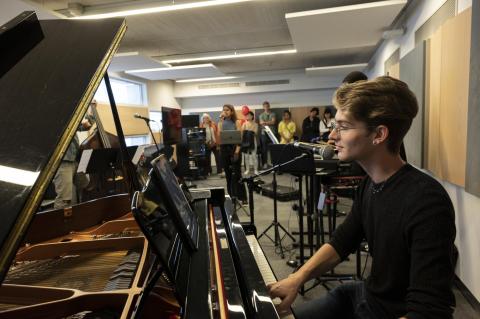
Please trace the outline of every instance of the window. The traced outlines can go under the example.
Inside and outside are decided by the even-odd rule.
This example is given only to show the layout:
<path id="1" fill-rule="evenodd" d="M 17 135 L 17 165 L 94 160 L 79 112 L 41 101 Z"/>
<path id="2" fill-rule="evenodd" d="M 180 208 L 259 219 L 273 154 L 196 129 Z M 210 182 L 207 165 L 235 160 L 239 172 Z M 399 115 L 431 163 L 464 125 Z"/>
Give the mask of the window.
<path id="1" fill-rule="evenodd" d="M 136 136 L 126 136 L 125 139 L 126 145 L 129 146 L 145 145 L 149 143 L 149 136 L 147 135 L 138 135 Z"/>
<path id="2" fill-rule="evenodd" d="M 145 105 L 144 92 L 144 84 L 139 83 L 125 80 L 115 79 L 111 78 L 110 81 L 115 100 L 118 103 L 132 104 L 141 105 Z M 104 102 L 109 102 L 106 86 L 103 79 L 94 97 L 97 101 Z"/>
<path id="3" fill-rule="evenodd" d="M 151 123 L 151 128 L 153 132 L 160 132 L 162 129 L 162 113 L 159 111 L 149 111 L 150 119 L 154 121 L 154 122 Z"/>

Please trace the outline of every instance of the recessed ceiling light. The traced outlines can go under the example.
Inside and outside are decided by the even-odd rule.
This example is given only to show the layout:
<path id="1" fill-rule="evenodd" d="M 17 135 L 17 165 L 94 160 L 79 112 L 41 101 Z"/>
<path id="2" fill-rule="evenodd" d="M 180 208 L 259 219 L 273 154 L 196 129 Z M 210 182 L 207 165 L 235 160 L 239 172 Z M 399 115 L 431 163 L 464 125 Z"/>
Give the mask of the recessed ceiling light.
<path id="1" fill-rule="evenodd" d="M 267 56 L 271 55 L 288 54 L 292 54 L 298 51 L 295 49 L 287 49 L 289 50 L 267 51 L 253 52 L 241 53 L 235 52 L 230 54 L 214 55 L 197 57 L 187 58 L 183 58 L 167 60 L 163 60 L 162 63 L 169 64 L 181 63 L 201 61 L 221 60 L 226 59 L 244 58 L 248 57 Z"/>
<path id="2" fill-rule="evenodd" d="M 237 78 L 239 77 L 233 76 L 226 76 L 224 77 L 219 77 L 201 78 L 190 79 L 180 80 L 176 80 L 175 82 L 179 83 L 198 82 L 210 81 L 225 80 Z"/>
<path id="3" fill-rule="evenodd" d="M 395 5 L 400 4 L 406 4 L 408 0 L 388 0 L 386 1 L 381 1 L 359 4 L 343 6 L 314 10 L 298 12 L 290 13 L 285 14 L 285 18 L 289 19 L 292 18 L 310 16 L 315 15 L 328 14 L 346 11 L 351 11 L 379 7 Z"/>
<path id="4" fill-rule="evenodd" d="M 161 71 L 171 71 L 184 69 L 205 68 L 210 68 L 214 67 L 214 65 L 210 63 L 208 64 L 189 65 L 179 66 L 170 67 L 154 68 L 145 69 L 129 70 L 125 71 L 125 73 L 143 73 Z"/>
<path id="5" fill-rule="evenodd" d="M 123 52 L 121 53 L 117 53 L 113 56 L 116 57 L 121 57 L 134 56 L 138 56 L 139 54 L 139 52 Z"/>
<path id="6" fill-rule="evenodd" d="M 323 70 L 345 69 L 346 68 L 356 68 L 360 69 L 364 68 L 369 64 L 365 63 L 359 63 L 361 64 L 356 64 L 340 65 L 332 66 L 314 67 L 307 68 L 304 70 L 308 71 Z"/>
<path id="7" fill-rule="evenodd" d="M 145 8 L 103 13 L 86 15 L 74 17 L 71 19 L 102 19 L 116 17 L 123 17 L 127 16 L 154 13 L 166 12 L 189 9 L 206 7 L 222 5 L 253 1 L 255 0 L 211 0 L 209 1 L 203 1 L 169 5 L 160 6 Z"/>

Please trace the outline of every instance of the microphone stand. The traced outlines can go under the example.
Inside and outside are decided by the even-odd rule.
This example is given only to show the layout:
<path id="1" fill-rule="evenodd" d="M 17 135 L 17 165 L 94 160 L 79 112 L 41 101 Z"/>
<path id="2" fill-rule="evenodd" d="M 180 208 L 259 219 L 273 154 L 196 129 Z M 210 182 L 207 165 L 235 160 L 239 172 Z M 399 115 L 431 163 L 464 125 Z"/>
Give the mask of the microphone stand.
<path id="1" fill-rule="evenodd" d="M 294 241 L 296 241 L 294 237 L 278 222 L 277 202 L 276 193 L 277 186 L 276 183 L 276 171 L 280 168 L 287 165 L 292 163 L 298 160 L 310 156 L 306 153 L 302 153 L 302 154 L 290 160 L 283 163 L 278 164 L 270 168 L 252 176 L 240 179 L 240 183 L 247 182 L 247 186 L 249 190 L 249 198 L 250 220 L 251 225 L 254 225 L 254 217 L 253 194 L 253 180 L 258 177 L 273 172 L 273 180 L 272 184 L 274 195 L 274 218 L 272 222 L 257 238 L 258 240 L 264 235 L 268 237 L 275 245 L 275 247 L 279 246 L 280 250 L 281 257 L 284 258 L 284 254 L 280 236 L 279 229 L 280 228 L 284 231 L 286 235 L 290 237 Z M 274 240 L 270 237 L 269 237 L 267 233 L 274 226 Z"/>
<path id="2" fill-rule="evenodd" d="M 148 128 L 154 143 L 158 152 L 160 153 L 160 150 L 158 145 L 156 141 L 152 130 L 149 122 L 151 121 L 143 118 L 140 118 L 144 120 Z"/>

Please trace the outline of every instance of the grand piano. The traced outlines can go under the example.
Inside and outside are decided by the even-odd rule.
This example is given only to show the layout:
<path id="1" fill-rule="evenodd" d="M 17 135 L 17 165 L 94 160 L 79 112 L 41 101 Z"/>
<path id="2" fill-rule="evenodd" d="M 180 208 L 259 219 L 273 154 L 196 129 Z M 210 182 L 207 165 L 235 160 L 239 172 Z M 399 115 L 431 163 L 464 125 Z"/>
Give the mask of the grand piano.
<path id="1" fill-rule="evenodd" d="M 0 29 L 0 46 L 6 53 L 0 73 L 0 104 L 3 108 L 0 120 L 0 216 L 0 318 L 279 318 L 274 305 L 267 292 L 266 284 L 274 282 L 275 278 L 255 237 L 246 234 L 232 210 L 231 202 L 222 189 L 211 189 L 189 194 L 183 192 L 175 179 L 167 189 L 161 187 L 161 173 L 152 169 L 145 184 L 140 184 L 129 163 L 120 122 L 116 120 L 126 180 L 130 181 L 129 193 L 104 197 L 61 209 L 39 212 L 40 203 L 102 78 L 108 81 L 107 68 L 126 30 L 124 19 L 112 19 L 96 21 L 37 20 L 33 12 L 25 12 Z M 173 195 L 181 207 L 180 216 L 188 211 L 190 220 L 180 218 L 172 210 Z M 170 175 L 171 169 L 163 156 L 158 159 Z M 112 112 L 116 113 L 115 103 L 111 100 Z"/>

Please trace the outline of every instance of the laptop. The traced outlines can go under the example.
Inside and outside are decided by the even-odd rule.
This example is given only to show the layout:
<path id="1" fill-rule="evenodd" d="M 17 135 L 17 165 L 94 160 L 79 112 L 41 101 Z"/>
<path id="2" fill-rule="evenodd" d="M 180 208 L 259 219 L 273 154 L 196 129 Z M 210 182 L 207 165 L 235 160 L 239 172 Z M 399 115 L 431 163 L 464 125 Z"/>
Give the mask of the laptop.
<path id="1" fill-rule="evenodd" d="M 237 130 L 229 130 L 225 131 L 221 131 L 220 134 L 220 144 L 222 145 L 241 144 L 241 131 Z"/>

